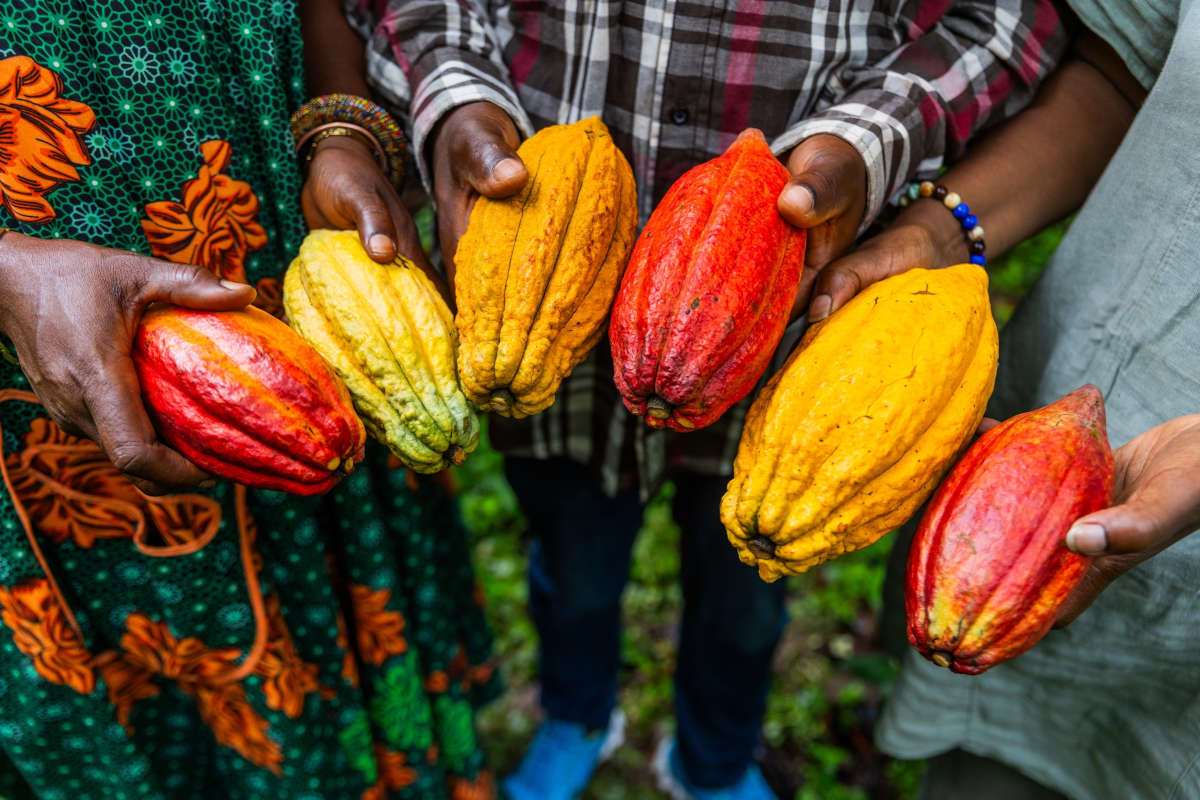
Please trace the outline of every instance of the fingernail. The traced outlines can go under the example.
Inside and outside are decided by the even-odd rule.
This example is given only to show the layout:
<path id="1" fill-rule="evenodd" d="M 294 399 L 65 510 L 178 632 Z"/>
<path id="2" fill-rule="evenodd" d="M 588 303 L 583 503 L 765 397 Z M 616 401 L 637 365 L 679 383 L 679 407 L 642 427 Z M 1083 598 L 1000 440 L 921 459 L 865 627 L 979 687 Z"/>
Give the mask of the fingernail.
<path id="1" fill-rule="evenodd" d="M 370 236 L 367 243 L 367 248 L 373 253 L 379 255 L 383 255 L 389 250 L 395 251 L 395 246 L 393 240 L 387 234 L 377 233 Z"/>
<path id="2" fill-rule="evenodd" d="M 241 291 L 249 284 L 222 279 L 219 282 L 224 289 L 232 291 Z"/>
<path id="3" fill-rule="evenodd" d="M 784 190 L 784 198 L 785 202 L 792 206 L 795 213 L 803 215 L 811 212 L 815 205 L 815 196 L 812 190 L 808 187 L 804 185 L 792 185 Z"/>
<path id="4" fill-rule="evenodd" d="M 1078 523 L 1069 530 L 1066 536 L 1066 543 L 1069 549 L 1081 555 L 1098 555 L 1106 552 L 1108 545 L 1107 535 L 1104 527 L 1096 523 Z"/>
<path id="5" fill-rule="evenodd" d="M 823 294 L 813 299 L 810 304 L 808 315 L 809 322 L 814 323 L 825 319 L 830 313 L 832 302 L 831 296 Z"/>
<path id="6" fill-rule="evenodd" d="M 492 169 L 492 178 L 499 183 L 504 183 L 519 178 L 524 169 L 522 164 L 516 159 L 510 157 L 506 157 L 495 164 Z"/>
<path id="7" fill-rule="evenodd" d="M 209 489 L 217 487 L 218 481 L 215 479 L 209 479 L 203 481 L 199 483 L 199 488 Z"/>

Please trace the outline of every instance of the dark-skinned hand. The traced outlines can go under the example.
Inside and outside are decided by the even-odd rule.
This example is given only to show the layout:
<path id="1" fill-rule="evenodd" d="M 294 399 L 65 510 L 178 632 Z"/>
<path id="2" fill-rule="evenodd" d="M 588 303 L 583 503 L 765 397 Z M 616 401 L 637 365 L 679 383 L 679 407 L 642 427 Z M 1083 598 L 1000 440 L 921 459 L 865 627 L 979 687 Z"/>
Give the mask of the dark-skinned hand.
<path id="1" fill-rule="evenodd" d="M 1060 610 L 1056 623 L 1060 627 L 1075 620 L 1114 579 L 1200 527 L 1200 413 L 1173 419 L 1137 436 L 1114 453 L 1115 469 L 1114 505 L 1076 520 L 1066 537 L 1066 544 L 1073 551 L 1094 557 L 1083 579 Z"/>
<path id="2" fill-rule="evenodd" d="M 477 197 L 503 198 L 518 193 L 529 179 L 528 171 L 516 152 L 521 138 L 507 113 L 492 103 L 481 101 L 460 106 L 449 113 L 439 122 L 432 135 L 432 170 L 437 211 L 439 238 L 448 278 L 452 287 L 454 280 L 454 257 L 458 242 L 466 229 L 471 210 Z"/>
<path id="3" fill-rule="evenodd" d="M 429 275 L 444 296 L 449 299 L 443 280 L 433 269 L 421 246 L 419 235 L 411 215 L 368 148 L 361 142 L 350 137 L 338 136 L 324 139 L 317 143 L 302 190 L 301 199 L 303 213 L 309 227 L 358 231 L 365 250 L 372 259 L 381 263 L 390 263 L 399 255 L 405 256 Z"/>
<path id="4" fill-rule="evenodd" d="M 191 487 L 211 478 L 159 440 L 144 408 L 131 355 L 133 337 L 143 312 L 154 302 L 164 302 L 195 309 L 219 311 L 244 308 L 256 295 L 251 286 L 223 281 L 205 269 L 68 240 L 45 240 L 9 233 L 0 238 L 0 330 L 12 340 L 23 371 L 51 419 L 70 434 L 89 438 L 100 446 L 118 469 L 127 474 L 142 491 L 152 494 Z"/>
<path id="5" fill-rule="evenodd" d="M 856 149 L 839 137 L 828 134 L 818 134 L 803 140 L 789 154 L 786 165 L 792 177 L 779 196 L 777 205 L 781 216 L 792 225 L 807 230 L 805 266 L 792 314 L 793 319 L 809 306 L 813 286 L 828 265 L 849 248 L 855 239 L 864 216 L 867 188 L 866 166 Z"/>

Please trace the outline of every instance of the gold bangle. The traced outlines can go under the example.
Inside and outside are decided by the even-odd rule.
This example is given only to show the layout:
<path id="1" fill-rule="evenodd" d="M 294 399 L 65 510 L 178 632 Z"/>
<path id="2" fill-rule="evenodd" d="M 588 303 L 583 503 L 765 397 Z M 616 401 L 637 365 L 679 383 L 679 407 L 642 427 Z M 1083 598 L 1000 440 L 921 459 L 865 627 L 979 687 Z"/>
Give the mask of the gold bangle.
<path id="1" fill-rule="evenodd" d="M 317 145 L 325 139 L 336 136 L 345 136 L 361 143 L 371 151 L 375 160 L 385 174 L 388 174 L 387 157 L 378 141 L 367 131 L 360 126 L 349 123 L 328 123 L 312 130 L 300 141 L 297 148 L 300 155 L 302 175 L 306 176 L 316 153 Z"/>

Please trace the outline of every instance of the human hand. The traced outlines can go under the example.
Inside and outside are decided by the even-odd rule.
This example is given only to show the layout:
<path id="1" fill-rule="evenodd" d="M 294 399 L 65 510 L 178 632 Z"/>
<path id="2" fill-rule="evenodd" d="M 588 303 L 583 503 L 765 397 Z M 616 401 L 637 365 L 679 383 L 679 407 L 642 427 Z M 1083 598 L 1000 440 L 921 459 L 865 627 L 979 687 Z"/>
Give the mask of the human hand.
<path id="1" fill-rule="evenodd" d="M 399 255 L 405 256 L 429 275 L 442 292 L 446 293 L 442 278 L 435 273 L 421 245 L 419 235 L 411 215 L 370 151 L 362 142 L 347 136 L 326 137 L 317 143 L 301 195 L 303 213 L 309 228 L 356 229 L 368 255 L 377 262 L 390 263 Z"/>
<path id="2" fill-rule="evenodd" d="M 938 252 L 928 228 L 918 224 L 894 224 L 882 233 L 865 242 L 858 249 L 834 261 L 814 276 L 811 288 L 811 301 L 808 305 L 809 322 L 818 322 L 837 310 L 858 293 L 875 282 L 915 267 L 940 266 Z M 798 306 L 796 314 L 804 307 Z"/>
<path id="3" fill-rule="evenodd" d="M 256 296 L 252 286 L 221 280 L 205 269 L 68 240 L 42 240 L 9 232 L 0 239 L 0 308 L 4 309 L 0 330 L 13 341 L 22 369 L 51 419 L 69 434 L 87 437 L 99 445 L 117 468 L 129 475 L 138 487 L 151 495 L 208 481 L 209 476 L 159 440 L 144 408 L 131 355 L 132 342 L 142 314 L 150 304 L 160 301 L 190 308 L 212 311 L 242 309 Z"/>
<path id="4" fill-rule="evenodd" d="M 512 121 L 502 109 L 489 102 L 481 101 L 460 106 L 449 113 L 439 122 L 432 135 L 432 168 L 438 219 L 439 240 L 448 277 L 452 286 L 454 278 L 454 257 L 459 239 L 465 233 L 470 213 L 477 197 L 504 198 L 519 192 L 529 179 L 528 171 L 516 152 L 520 137 Z"/>
<path id="5" fill-rule="evenodd" d="M 779 196 L 777 204 L 780 215 L 792 225 L 807 230 L 805 265 L 792 317 L 809 305 L 810 289 L 826 266 L 850 247 L 856 236 L 864 216 L 867 188 L 866 165 L 856 149 L 841 138 L 830 134 L 818 134 L 803 140 L 788 155 L 787 166 L 792 177 Z"/>
<path id="6" fill-rule="evenodd" d="M 1081 614 L 1114 579 L 1200 527 L 1200 414 L 1176 418 L 1149 430 L 1133 439 L 1114 453 L 1115 469 L 1114 506 L 1080 517 L 1066 534 L 1066 544 L 1072 551 L 1094 557 L 1084 577 L 1059 612 L 1056 625 L 1066 626 Z"/>

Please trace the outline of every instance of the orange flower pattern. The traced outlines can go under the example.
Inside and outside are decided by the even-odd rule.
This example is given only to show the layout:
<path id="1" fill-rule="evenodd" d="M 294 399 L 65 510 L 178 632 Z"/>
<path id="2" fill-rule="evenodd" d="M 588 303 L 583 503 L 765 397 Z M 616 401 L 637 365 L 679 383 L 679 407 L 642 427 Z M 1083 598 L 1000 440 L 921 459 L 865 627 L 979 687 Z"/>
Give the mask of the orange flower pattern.
<path id="1" fill-rule="evenodd" d="M 396 791 L 415 783 L 418 777 L 415 769 L 407 765 L 406 754 L 394 751 L 376 743 L 373 750 L 379 779 L 362 794 L 362 800 L 386 800 L 389 791 Z"/>
<path id="2" fill-rule="evenodd" d="M 486 771 L 481 771 L 475 780 L 471 781 L 458 777 L 448 777 L 447 784 L 450 794 L 451 800 L 493 800 L 497 795 L 495 783 L 491 774 Z"/>
<path id="3" fill-rule="evenodd" d="M 282 321 L 287 322 L 282 300 L 282 284 L 279 279 L 272 277 L 259 279 L 255 285 L 257 292 L 253 305 L 263 310 Z"/>
<path id="4" fill-rule="evenodd" d="M 364 662 L 377 666 L 382 665 L 389 656 L 401 654 L 407 651 L 407 643 L 402 634 L 405 624 L 403 617 L 399 612 L 386 609 L 386 605 L 391 596 L 390 589 L 373 590 L 367 586 L 355 584 L 351 586 L 351 595 L 359 654 Z"/>
<path id="5" fill-rule="evenodd" d="M 165 623 L 154 621 L 140 613 L 133 613 L 126 619 L 126 632 L 120 641 L 127 660 L 134 666 L 176 681 L 183 692 L 194 697 L 202 719 L 208 724 L 217 742 L 232 748 L 249 761 L 279 774 L 283 756 L 279 745 L 268 736 L 269 724 L 248 702 L 242 684 L 226 681 L 236 668 L 235 659 L 241 653 L 235 649 L 210 649 L 193 636 L 179 640 L 170 632 Z"/>
<path id="6" fill-rule="evenodd" d="M 263 690 L 268 707 L 281 711 L 291 718 L 300 716 L 307 695 L 319 689 L 317 666 L 303 661 L 297 652 L 282 615 L 278 596 L 272 594 L 267 599 L 266 606 L 270 629 L 267 647 L 254 672 L 263 679 Z"/>
<path id="7" fill-rule="evenodd" d="M 336 614 L 337 628 L 338 632 L 336 642 L 337 646 L 344 651 L 341 675 L 352 688 L 358 688 L 360 679 L 357 660 L 353 651 L 350 646 L 345 617 L 339 608 Z"/>
<path id="8" fill-rule="evenodd" d="M 211 140 L 200 145 L 203 163 L 195 177 L 184 184 L 181 191 L 182 201 L 166 200 L 148 203 L 142 225 L 154 255 L 175 262 L 196 264 L 211 270 L 222 278 L 246 283 L 245 262 L 247 254 L 264 246 L 267 241 L 266 232 L 256 219 L 260 204 L 249 183 L 236 180 L 225 173 L 232 159 L 232 146 L 224 140 Z"/>
<path id="9" fill-rule="evenodd" d="M 220 506 L 215 500 L 198 495 L 173 495 L 160 498 L 149 498 L 141 493 L 128 478 L 114 467 L 100 448 L 91 441 L 68 435 L 49 419 L 37 418 L 23 438 L 24 449 L 5 458 L 15 499 L 24 507 L 38 534 L 57 544 L 71 539 L 77 547 L 91 548 L 98 539 L 128 538 L 139 534 L 149 524 L 153 544 L 180 544 L 214 531 L 221 520 Z"/>
<path id="10" fill-rule="evenodd" d="M 69 623 L 47 579 L 33 578 L 10 588 L 0 586 L 0 618 L 12 632 L 14 643 L 21 652 L 31 658 L 37 673 L 50 682 L 67 686 L 82 694 L 90 694 L 95 686 L 95 675 L 91 662 L 91 655 Z"/>
<path id="11" fill-rule="evenodd" d="M 95 114 L 87 104 L 63 97 L 63 84 L 58 74 L 25 56 L 14 56 L 0 60 L 0 200 L 11 215 L 24 222 L 45 223 L 55 218 L 56 213 L 44 196 L 63 183 L 78 181 L 80 177 L 76 167 L 90 164 L 91 160 L 81 139 L 95 124 Z"/>
<path id="12" fill-rule="evenodd" d="M 132 663 L 114 652 L 109 652 L 105 661 L 98 666 L 98 670 L 107 687 L 109 700 L 116 709 L 118 721 L 130 730 L 130 715 L 135 702 L 158 695 L 161 691 L 154 681 L 152 673 Z"/>

